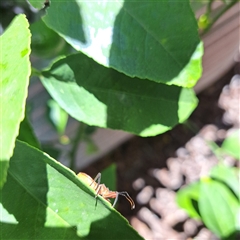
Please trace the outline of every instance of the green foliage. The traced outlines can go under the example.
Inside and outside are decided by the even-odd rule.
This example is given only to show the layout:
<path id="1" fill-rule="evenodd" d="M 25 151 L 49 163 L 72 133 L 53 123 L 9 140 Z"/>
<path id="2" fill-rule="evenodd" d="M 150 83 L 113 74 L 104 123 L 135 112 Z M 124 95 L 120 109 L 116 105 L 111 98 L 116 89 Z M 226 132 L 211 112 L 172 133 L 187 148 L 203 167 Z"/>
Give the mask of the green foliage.
<path id="1" fill-rule="evenodd" d="M 30 40 L 35 56 L 42 58 L 58 57 L 54 61 L 50 60 L 43 62 L 49 64 L 46 70 L 32 68 L 32 75 L 40 76 L 42 82 L 57 104 L 51 104 L 52 117 L 60 135 L 64 132 L 67 120 L 59 106 L 76 119 L 90 125 L 123 130 L 143 136 L 153 136 L 168 130 L 187 119 L 197 105 L 197 100 L 192 88 L 201 75 L 201 59 L 203 52 L 203 47 L 198 35 L 197 23 L 187 0 L 181 1 L 134 1 L 117 2 L 101 1 L 97 2 L 85 1 L 59 1 L 51 0 L 49 8 L 41 9 L 34 19 L 40 18 L 46 9 L 47 14 L 41 19 L 31 24 L 29 32 L 28 23 L 24 15 L 17 16 L 0 38 L 2 48 L 1 53 L 1 126 L 0 141 L 1 151 L 0 162 L 1 178 L 0 219 L 1 239 L 141 239 L 122 216 L 115 211 L 108 202 L 100 197 L 96 200 L 94 191 L 79 180 L 74 173 L 60 164 L 43 152 L 33 147 L 40 148 L 38 141 L 35 137 L 28 121 L 24 116 L 30 72 Z M 44 6 L 43 1 L 32 1 L 35 7 Z M 114 167 L 106 175 L 114 177 Z M 78 142 L 76 140 L 72 153 L 73 156 Z M 26 143 L 16 141 L 17 136 Z M 67 48 L 67 41 L 74 49 Z"/>
<path id="2" fill-rule="evenodd" d="M 40 144 L 33 131 L 32 127 L 28 118 L 27 114 L 25 112 L 25 117 L 21 123 L 20 126 L 19 134 L 17 138 L 18 139 L 25 142 L 34 147 L 40 149 Z"/>
<path id="3" fill-rule="evenodd" d="M 144 3 L 144 8 L 133 9 L 133 5 L 128 2 L 124 5 L 108 2 L 100 5 L 95 9 L 95 3 L 85 2 L 75 2 L 63 3 L 51 0 L 51 5 L 44 19 L 45 23 L 62 36 L 74 47 L 80 50 L 104 65 L 110 66 L 130 76 L 137 76 L 141 78 L 148 78 L 154 81 L 183 86 L 192 86 L 200 76 L 200 61 L 202 53 L 202 47 L 197 34 L 196 22 L 187 2 L 175 2 L 170 6 L 164 2 L 154 2 Z M 137 78 L 132 79 L 111 69 L 103 67 L 84 55 L 79 54 L 56 62 L 56 65 L 63 64 L 56 75 L 52 71 L 47 75 L 43 73 L 42 81 L 52 96 L 72 117 L 91 125 L 116 129 L 120 129 L 144 136 L 152 136 L 169 130 L 179 122 L 183 122 L 195 108 L 197 101 L 192 92 L 188 90 L 174 87 L 167 87 L 163 85 L 150 83 L 145 79 L 144 81 Z M 120 9 L 129 11 L 122 25 L 118 20 L 121 16 Z M 139 30 L 139 35 L 135 36 L 129 33 L 129 29 Z M 118 38 L 113 38 L 121 27 L 121 43 Z M 91 34 L 92 30 L 98 33 L 94 38 Z M 155 13 L 153 17 L 144 17 L 150 13 Z M 145 37 L 147 42 L 137 41 Z M 126 42 L 126 49 L 122 46 L 122 42 Z M 185 41 L 178 41 L 184 36 Z M 150 73 L 155 74 L 155 78 L 151 77 Z M 62 10 L 67 14 L 59 14 Z M 157 27 L 156 22 L 162 23 Z M 120 54 L 119 49 L 125 52 Z M 90 14 L 95 10 L 96 14 Z M 168 28 L 164 27 L 167 22 Z M 165 31 L 160 31 L 161 27 Z M 176 33 L 180 30 L 181 34 Z M 81 71 L 77 70 L 81 67 Z"/>
<path id="4" fill-rule="evenodd" d="M 239 199 L 232 193 L 229 187 L 220 182 L 210 179 L 202 179 L 203 184 L 200 185 L 200 195 L 203 195 L 199 199 L 199 210 L 203 221 L 205 225 L 217 235 L 222 238 L 226 238 L 231 235 L 238 229 L 236 229 L 238 218 L 238 212 L 240 209 Z"/>
<path id="5" fill-rule="evenodd" d="M 225 183 L 231 190 L 234 194 L 240 198 L 239 179 L 240 176 L 239 175 L 240 173 L 238 168 L 235 168 L 227 167 L 221 164 L 219 164 L 211 170 L 211 176 L 212 178 Z"/>
<path id="6" fill-rule="evenodd" d="M 239 129 L 237 130 L 224 140 L 223 145 L 222 143 L 221 149 L 230 155 L 239 160 L 240 160 L 240 131 Z"/>
<path id="7" fill-rule="evenodd" d="M 160 83 L 173 84 L 184 87 L 193 87 L 201 74 L 201 57 L 203 49 L 198 36 L 197 25 L 194 15 L 187 0 L 166 2 L 165 0 L 145 1 L 120 1 L 116 2 L 106 1 L 98 1 L 98 3 L 90 1 L 67 1 L 63 3 L 56 0 L 51 0 L 51 7 L 47 9 L 47 14 L 43 17 L 43 21 L 52 29 L 57 32 L 71 45 L 104 66 L 111 67 L 131 77 L 137 77 L 143 79 L 148 79 Z"/>
<path id="8" fill-rule="evenodd" d="M 185 209 L 189 216 L 193 218 L 200 219 L 201 219 L 197 208 L 196 207 L 196 203 L 198 202 L 200 193 L 200 184 L 199 182 L 195 182 L 195 183 L 189 185 L 185 188 L 182 189 L 178 191 L 176 200 L 178 204 L 181 208 Z"/>
<path id="9" fill-rule="evenodd" d="M 202 0 L 198 1 L 192 1 L 191 6 L 196 9 L 197 8 L 201 6 L 205 5 L 205 12 L 199 17 L 198 22 L 198 26 L 201 33 L 201 35 L 202 35 L 206 34 L 217 21 L 221 16 L 225 14 L 226 11 L 239 2 L 239 0 L 221 0 L 222 2 L 222 4 L 217 5 L 216 4 L 214 8 L 214 3 L 218 1 L 219 2 L 218 0 L 211 0 L 207 1 Z"/>
<path id="10" fill-rule="evenodd" d="M 116 185 L 117 185 L 116 180 L 116 164 L 112 163 L 114 164 L 112 164 L 102 171 L 101 176 L 102 174 L 102 181 L 110 190 L 115 191 L 117 190 Z"/>
<path id="11" fill-rule="evenodd" d="M 64 39 L 77 50 L 83 52 L 59 58 L 46 70 L 40 73 L 42 82 L 55 101 L 71 116 L 89 125 L 124 130 L 143 136 L 153 136 L 164 132 L 187 119 L 197 105 L 197 100 L 192 90 L 183 87 L 193 87 L 201 74 L 201 59 L 203 52 L 203 47 L 198 36 L 196 20 L 187 0 L 168 3 L 164 1 L 134 2 L 129 1 L 121 2 L 97 2 L 81 1 L 61 2 L 52 0 L 50 7 L 46 9 L 46 14 L 43 18 L 44 22 L 34 23 L 31 27 L 33 35 L 33 44 L 38 39 L 42 40 L 41 46 L 49 51 L 52 40 L 43 35 L 47 33 L 57 32 Z M 47 30 L 49 26 L 52 30 Z"/>
<path id="12" fill-rule="evenodd" d="M 49 58 L 54 57 L 67 51 L 67 45 L 65 41 L 54 31 L 47 27 L 44 22 L 40 19 L 40 20 L 35 22 L 30 26 L 30 30 L 32 34 L 31 46 L 33 54 L 40 56 L 38 57 Z"/>
<path id="13" fill-rule="evenodd" d="M 68 114 L 59 106 L 57 102 L 51 99 L 47 102 L 49 109 L 49 117 L 52 123 L 55 127 L 59 135 L 60 136 L 64 134 L 68 119 Z"/>
<path id="14" fill-rule="evenodd" d="M 194 218 L 201 219 L 206 226 L 219 237 L 223 239 L 231 239 L 239 230 L 240 197 L 239 192 L 239 169 L 235 169 L 222 165 L 218 165 L 213 168 L 209 178 L 204 178 L 197 182 L 185 187 L 178 191 L 177 196 L 177 202 L 180 207 L 186 210 L 190 217 Z"/>
<path id="15" fill-rule="evenodd" d="M 176 200 L 179 206 L 185 210 L 190 217 L 202 220 L 205 225 L 220 238 L 229 240 L 234 239 L 236 235 L 240 233 L 240 190 L 239 185 L 240 173 L 239 168 L 225 166 L 221 161 L 220 163 L 211 170 L 209 177 L 200 180 L 183 188 L 178 191 Z M 217 157 L 221 160 L 227 153 L 239 160 L 240 139 L 239 130 L 235 130 L 229 137 L 225 139 L 221 147 L 219 147 L 213 142 L 209 142 L 209 146 Z"/>
<path id="16" fill-rule="evenodd" d="M 81 53 L 78 53 L 59 60 L 53 64 L 49 70 L 42 72 L 41 79 L 45 87 L 62 108 L 73 117 L 80 121 L 93 125 L 101 127 L 106 127 L 114 129 L 120 129 L 134 133 L 143 136 L 153 136 L 164 132 L 170 129 L 179 122 L 183 122 L 191 113 L 196 106 L 197 100 L 192 89 L 182 88 L 175 86 L 170 86 L 163 84 L 128 77 L 125 75 L 114 70 L 103 67 Z"/>
<path id="17" fill-rule="evenodd" d="M 119 239 L 119 235 L 123 239 L 141 239 L 141 237 L 133 230 L 125 219 L 113 208 L 109 202 L 100 197 L 95 198 L 95 192 L 77 177 L 74 172 L 63 166 L 46 154 L 18 140 L 9 166 L 7 180 L 0 194 L 1 198 L 1 213 L 1 239 L 34 239 L 52 239 Z"/>
<path id="18" fill-rule="evenodd" d="M 25 104 L 30 73 L 30 64 L 29 60 L 30 48 L 30 32 L 28 28 L 29 25 L 25 15 L 20 15 L 15 18 L 7 30 L 0 38 L 1 53 L 0 64 L 0 68 L 1 76 L 0 80 L 1 90 L 0 99 L 1 103 L 0 126 L 1 126 L 0 139 L 1 152 L 0 161 L 0 167 L 1 171 L 0 180 L 0 189 L 5 181 L 9 158 L 12 156 L 15 140 L 18 134 L 20 123 L 24 119 Z"/>
<path id="19" fill-rule="evenodd" d="M 42 0 L 36 0 L 38 1 L 34 0 L 32 1 L 28 1 L 32 3 L 31 4 L 34 8 L 39 9 L 44 7 L 44 2 L 48 2 L 47 1 L 49 2 L 51 0 L 44 0 L 46 1 Z"/>

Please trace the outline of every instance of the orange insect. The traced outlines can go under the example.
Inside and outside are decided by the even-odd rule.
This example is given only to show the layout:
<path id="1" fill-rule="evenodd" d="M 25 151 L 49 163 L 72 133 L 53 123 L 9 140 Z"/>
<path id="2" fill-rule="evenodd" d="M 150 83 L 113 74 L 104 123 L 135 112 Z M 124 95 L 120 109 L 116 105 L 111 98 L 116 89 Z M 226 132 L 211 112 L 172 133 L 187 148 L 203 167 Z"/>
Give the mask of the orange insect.
<path id="1" fill-rule="evenodd" d="M 89 184 L 96 192 L 96 198 L 99 194 L 100 195 L 105 199 L 109 201 L 110 201 L 109 198 L 115 198 L 114 202 L 112 206 L 114 207 L 118 199 L 119 194 L 120 195 L 123 196 L 129 201 L 131 205 L 131 209 L 134 209 L 135 207 L 134 201 L 132 199 L 127 192 L 120 192 L 108 190 L 110 189 L 106 187 L 105 184 L 100 184 L 101 177 L 101 173 L 98 173 L 96 177 L 93 179 L 88 175 L 85 173 L 81 172 L 76 175 L 85 182 Z M 97 179 L 97 183 L 96 181 Z"/>

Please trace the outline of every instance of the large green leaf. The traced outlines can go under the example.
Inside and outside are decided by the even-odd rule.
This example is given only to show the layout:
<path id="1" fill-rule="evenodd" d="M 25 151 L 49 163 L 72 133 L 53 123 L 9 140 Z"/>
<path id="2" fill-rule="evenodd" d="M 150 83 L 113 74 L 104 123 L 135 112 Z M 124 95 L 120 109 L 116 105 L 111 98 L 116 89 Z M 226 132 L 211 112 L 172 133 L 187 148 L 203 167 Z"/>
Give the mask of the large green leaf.
<path id="1" fill-rule="evenodd" d="M 9 27 L 0 38 L 0 43 L 1 49 L 0 56 L 0 70 L 1 74 L 0 83 L 1 86 L 0 91 L 1 113 L 0 114 L 0 178 L 0 187 L 2 186 L 6 178 L 7 169 L 8 165 L 8 161 L 12 155 L 14 147 L 15 140 L 18 134 L 20 122 L 24 119 L 25 103 L 27 95 L 27 90 L 29 82 L 30 70 L 30 63 L 29 59 L 30 49 L 30 32 L 28 28 L 29 25 L 25 15 L 17 15 Z"/>
<path id="2" fill-rule="evenodd" d="M 198 35 L 198 29 L 196 21 L 188 0 L 177 0 L 169 1 L 161 0 L 145 1 L 139 0 L 133 1 L 129 0 L 121 1 L 106 1 L 102 0 L 94 1 L 83 1 L 79 0 L 71 1 L 67 1 L 51 0 L 51 6 L 47 9 L 47 13 L 43 18 L 44 22 L 51 28 L 57 32 L 76 49 L 81 51 L 104 66 L 111 67 L 132 77 L 147 79 L 158 82 L 186 87 L 193 87 L 201 75 L 201 60 L 203 48 Z"/>
<path id="3" fill-rule="evenodd" d="M 236 231 L 239 224 L 238 214 L 240 209 L 240 205 L 239 202 L 235 196 L 226 185 L 208 178 L 202 180 L 200 187 L 199 202 L 199 210 L 203 221 L 207 227 L 217 235 L 222 238 L 226 238 L 231 235 Z"/>
<path id="4" fill-rule="evenodd" d="M 112 207 L 109 202 L 98 196 L 96 201 L 94 190 L 85 184 L 71 171 L 44 153 L 24 143 L 17 141 L 13 156 L 11 159 L 8 174 L 7 181 L 1 191 L 1 221 L 1 239 L 94 239 L 142 239 L 131 227 L 125 219 L 117 212 Z"/>
<path id="5" fill-rule="evenodd" d="M 42 72 L 42 82 L 54 99 L 58 102 L 61 107 L 73 117 L 90 125 L 115 129 L 120 129 L 144 136 L 153 136 L 164 132 L 170 129 L 177 124 L 187 119 L 198 103 L 193 90 L 147 81 L 135 78 L 130 78 L 125 75 L 114 70 L 103 67 L 84 55 L 80 53 L 72 55 L 55 62 L 49 70 Z"/>

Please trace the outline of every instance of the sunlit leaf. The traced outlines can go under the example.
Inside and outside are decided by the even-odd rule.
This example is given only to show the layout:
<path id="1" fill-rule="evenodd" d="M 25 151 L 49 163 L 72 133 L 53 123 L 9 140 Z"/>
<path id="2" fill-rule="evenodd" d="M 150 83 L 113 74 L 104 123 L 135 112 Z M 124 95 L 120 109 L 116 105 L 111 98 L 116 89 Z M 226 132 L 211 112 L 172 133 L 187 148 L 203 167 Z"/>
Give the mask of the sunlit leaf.
<path id="1" fill-rule="evenodd" d="M 9 27 L 0 37 L 0 44 L 1 48 L 0 55 L 0 70 L 1 74 L 0 81 L 1 88 L 0 89 L 1 115 L 0 113 L 0 144 L 1 148 L 0 163 L 0 187 L 2 186 L 6 178 L 6 174 L 8 166 L 8 162 L 13 152 L 15 140 L 18 134 L 20 123 L 24 117 L 25 105 L 27 94 L 27 90 L 29 82 L 29 78 L 31 70 L 29 58 L 30 50 L 30 36 L 29 25 L 25 15 L 17 15 L 14 19 Z"/>
<path id="2" fill-rule="evenodd" d="M 6 183 L 1 191 L 1 210 L 4 214 L 1 217 L 1 239 L 8 239 L 46 239 L 106 239 L 106 236 L 110 239 L 142 239 L 121 215 L 113 209 L 110 203 L 101 197 L 95 198 L 95 192 L 90 186 L 86 185 L 71 171 L 44 153 L 21 142 L 17 142 L 15 148 L 13 157 L 11 159 Z M 106 229 L 108 230 L 106 235 Z"/>
<path id="3" fill-rule="evenodd" d="M 42 72 L 41 80 L 51 95 L 65 111 L 78 120 L 91 125 L 108 128 L 125 130 L 143 136 L 153 136 L 164 132 L 170 129 L 177 124 L 186 120 L 196 106 L 197 100 L 193 90 L 173 86 L 169 86 L 135 78 L 130 78 L 125 75 L 114 70 L 103 67 L 80 53 L 63 58 L 56 62 L 49 70 Z"/>
<path id="4" fill-rule="evenodd" d="M 95 1 L 65 1 L 51 0 L 51 6 L 47 9 L 47 13 L 43 18 L 44 22 L 51 28 L 58 33 L 77 50 L 81 51 L 102 65 L 113 68 L 130 76 L 168 84 L 172 84 L 185 87 L 193 87 L 201 75 L 201 59 L 203 52 L 203 47 L 199 40 L 197 22 L 189 4 L 189 0 L 179 0 L 167 1 L 163 0 L 145 1 L 138 0 L 134 1 L 105 1 L 101 0 Z"/>
<path id="5" fill-rule="evenodd" d="M 210 179 L 203 179 L 200 186 L 199 201 L 199 210 L 203 221 L 206 226 L 218 236 L 222 238 L 227 237 L 236 231 L 237 221 L 237 214 L 240 208 L 239 202 L 235 196 L 228 187 L 221 183 L 213 180 L 209 178 Z"/>

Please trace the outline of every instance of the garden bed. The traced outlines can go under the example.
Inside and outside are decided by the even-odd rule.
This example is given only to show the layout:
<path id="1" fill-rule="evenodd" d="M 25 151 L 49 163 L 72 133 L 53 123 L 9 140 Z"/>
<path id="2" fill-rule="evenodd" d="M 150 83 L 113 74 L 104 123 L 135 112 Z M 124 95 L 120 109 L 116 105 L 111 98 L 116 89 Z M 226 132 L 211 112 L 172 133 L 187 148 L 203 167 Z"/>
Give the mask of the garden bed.
<path id="1" fill-rule="evenodd" d="M 232 80 L 237 68 L 230 71 L 216 83 L 199 94 L 199 104 L 187 123 L 183 125 L 179 125 L 172 130 L 164 134 L 150 138 L 145 138 L 135 137 L 124 144 L 84 170 L 82 170 L 92 176 L 100 172 L 112 163 L 116 163 L 117 169 L 118 191 L 126 190 L 135 200 L 136 204 L 135 210 L 131 211 L 127 201 L 124 198 L 119 200 L 118 209 L 130 222 L 137 231 L 146 239 L 185 239 L 197 236 L 197 239 L 218 239 L 199 222 L 188 218 L 185 212 L 177 207 L 175 203 L 175 195 L 177 190 L 182 186 L 199 179 L 202 176 L 206 175 L 209 171 L 219 160 L 215 157 L 206 141 L 213 141 L 219 144 L 224 140 L 228 133 L 233 128 L 239 128 L 239 106 L 240 78 L 238 74 Z M 236 165 L 236 161 L 229 156 L 225 160 L 228 165 Z"/>

